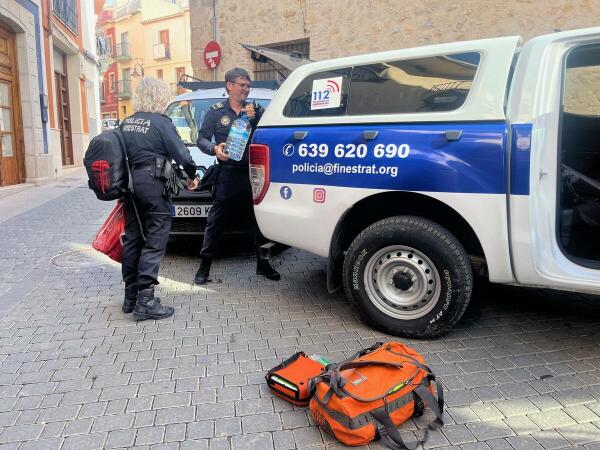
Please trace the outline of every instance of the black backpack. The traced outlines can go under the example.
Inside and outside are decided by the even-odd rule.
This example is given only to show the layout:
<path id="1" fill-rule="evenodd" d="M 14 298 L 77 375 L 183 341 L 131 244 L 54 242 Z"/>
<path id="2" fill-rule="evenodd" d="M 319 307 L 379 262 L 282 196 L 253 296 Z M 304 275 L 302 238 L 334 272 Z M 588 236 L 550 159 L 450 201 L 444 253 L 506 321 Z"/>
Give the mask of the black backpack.
<path id="1" fill-rule="evenodd" d="M 133 190 L 133 185 L 130 173 L 124 138 L 120 129 L 112 129 L 104 132 L 94 137 L 90 142 L 84 158 L 84 163 L 88 176 L 88 186 L 94 192 L 99 200 L 110 201 L 118 199 L 124 196 L 124 194 Z"/>

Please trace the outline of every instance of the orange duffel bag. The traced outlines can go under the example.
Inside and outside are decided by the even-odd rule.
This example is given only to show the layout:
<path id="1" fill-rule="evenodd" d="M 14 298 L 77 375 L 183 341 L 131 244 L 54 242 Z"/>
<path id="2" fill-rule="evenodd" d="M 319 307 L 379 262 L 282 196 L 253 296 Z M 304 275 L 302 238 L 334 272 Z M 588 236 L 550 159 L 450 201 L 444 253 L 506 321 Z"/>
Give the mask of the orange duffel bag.
<path id="1" fill-rule="evenodd" d="M 322 428 L 341 442 L 350 446 L 362 446 L 381 437 L 391 449 L 414 449 L 428 439 L 428 430 L 442 427 L 443 397 L 442 388 L 420 354 L 411 348 L 397 342 L 379 343 L 370 348 L 358 353 L 355 357 L 342 363 L 327 365 L 327 372 L 311 380 L 311 389 L 315 392 L 309 404 L 311 413 L 315 420 Z M 397 429 L 398 426 L 413 417 L 422 415 L 425 406 L 429 407 L 436 416 L 416 443 L 405 443 Z"/>

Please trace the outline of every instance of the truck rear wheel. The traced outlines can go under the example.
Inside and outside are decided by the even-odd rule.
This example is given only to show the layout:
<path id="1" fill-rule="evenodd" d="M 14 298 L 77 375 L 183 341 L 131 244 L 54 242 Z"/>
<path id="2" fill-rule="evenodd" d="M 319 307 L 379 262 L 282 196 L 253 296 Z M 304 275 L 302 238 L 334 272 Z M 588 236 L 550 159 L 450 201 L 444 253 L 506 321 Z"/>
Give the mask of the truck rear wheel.
<path id="1" fill-rule="evenodd" d="M 350 300 L 356 305 L 367 322 L 377 328 L 389 334 L 420 338 L 432 338 L 448 332 L 461 318 L 468 305 L 472 293 L 473 276 L 468 256 L 459 241 L 445 228 L 427 219 L 409 216 L 396 216 L 376 222 L 361 232 L 353 241 L 345 257 L 343 270 L 345 291 Z"/>

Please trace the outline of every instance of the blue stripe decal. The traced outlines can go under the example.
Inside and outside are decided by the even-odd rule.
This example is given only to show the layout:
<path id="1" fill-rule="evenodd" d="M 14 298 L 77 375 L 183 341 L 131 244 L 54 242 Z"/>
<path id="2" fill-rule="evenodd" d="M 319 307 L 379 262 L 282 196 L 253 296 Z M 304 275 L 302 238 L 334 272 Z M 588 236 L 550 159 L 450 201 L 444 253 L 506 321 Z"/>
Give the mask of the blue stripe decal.
<path id="1" fill-rule="evenodd" d="M 506 142 L 507 128 L 504 122 L 482 122 L 476 123 L 421 124 L 379 124 L 258 128 L 254 134 L 253 143 L 269 144 L 270 156 L 271 182 L 351 187 L 371 189 L 407 190 L 418 191 L 465 193 L 506 194 Z M 307 133 L 303 139 L 294 139 L 294 132 Z M 456 140 L 450 140 L 453 133 L 461 136 Z"/>
<path id="2" fill-rule="evenodd" d="M 512 134 L 510 162 L 510 193 L 513 195 L 529 195 L 530 156 L 531 142 L 532 124 L 515 124 L 512 128 Z"/>
<path id="3" fill-rule="evenodd" d="M 20 5 L 31 13 L 34 19 L 34 23 L 36 36 L 36 55 L 38 78 L 39 96 L 46 94 L 44 87 L 43 69 L 42 62 L 42 50 L 43 48 L 40 29 L 39 11 L 39 7 L 30 0 L 16 0 Z M 44 147 L 44 153 L 48 154 L 48 123 L 42 122 L 42 126 Z M 44 117 L 43 105 L 41 101 L 40 102 L 41 117 Z"/>

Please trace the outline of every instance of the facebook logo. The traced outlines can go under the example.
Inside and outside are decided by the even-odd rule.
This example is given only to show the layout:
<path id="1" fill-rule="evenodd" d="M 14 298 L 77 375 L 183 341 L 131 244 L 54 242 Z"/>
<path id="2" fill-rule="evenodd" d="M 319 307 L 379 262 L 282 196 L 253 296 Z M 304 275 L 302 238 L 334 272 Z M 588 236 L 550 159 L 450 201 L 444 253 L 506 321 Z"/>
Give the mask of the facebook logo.
<path id="1" fill-rule="evenodd" d="M 287 186 L 282 186 L 280 190 L 280 194 L 283 199 L 287 200 L 291 198 L 292 196 L 292 190 Z"/>

